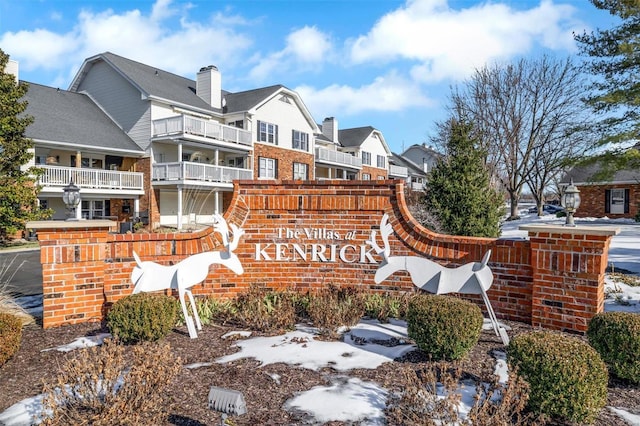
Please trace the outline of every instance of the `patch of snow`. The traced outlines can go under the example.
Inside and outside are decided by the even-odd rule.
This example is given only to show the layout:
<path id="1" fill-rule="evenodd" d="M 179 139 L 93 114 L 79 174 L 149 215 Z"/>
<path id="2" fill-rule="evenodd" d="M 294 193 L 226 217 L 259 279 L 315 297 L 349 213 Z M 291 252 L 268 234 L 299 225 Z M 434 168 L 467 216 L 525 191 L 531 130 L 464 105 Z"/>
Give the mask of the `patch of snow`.
<path id="1" fill-rule="evenodd" d="M 41 394 L 33 397 L 24 399 L 14 404 L 1 413 L 0 414 L 0 424 L 6 426 L 27 426 L 42 423 L 37 419 L 42 415 L 44 394 Z"/>
<path id="2" fill-rule="evenodd" d="M 213 363 L 211 362 L 201 362 L 199 363 L 195 363 L 184 365 L 184 368 L 189 369 L 195 369 L 199 368 L 206 367 L 213 365 Z"/>
<path id="3" fill-rule="evenodd" d="M 94 336 L 86 336 L 80 337 L 68 344 L 52 348 L 43 349 L 42 352 L 55 350 L 61 352 L 68 352 L 77 349 L 85 348 L 102 345 L 105 339 L 113 337 L 108 333 L 101 333 Z"/>
<path id="4" fill-rule="evenodd" d="M 367 425 L 385 425 L 384 410 L 386 405 L 387 391 L 373 382 L 366 382 L 356 378 L 343 378 L 328 386 L 317 386 L 307 391 L 301 393 L 285 403 L 285 409 L 289 411 L 299 410 L 309 414 L 313 417 L 315 423 L 324 423 L 333 421 L 352 422 L 361 422 L 366 420 Z"/>
<path id="5" fill-rule="evenodd" d="M 609 406 L 608 409 L 618 416 L 623 419 L 632 426 L 640 426 L 640 414 L 634 414 L 622 408 L 618 408 Z"/>

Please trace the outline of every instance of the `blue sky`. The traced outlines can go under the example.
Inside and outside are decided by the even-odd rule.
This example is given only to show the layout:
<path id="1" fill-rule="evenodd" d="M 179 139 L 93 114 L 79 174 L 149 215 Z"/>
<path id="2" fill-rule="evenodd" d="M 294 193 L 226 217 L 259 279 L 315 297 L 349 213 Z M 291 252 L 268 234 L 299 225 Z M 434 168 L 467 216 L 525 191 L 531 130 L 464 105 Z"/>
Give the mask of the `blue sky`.
<path id="1" fill-rule="evenodd" d="M 606 13 L 596 9 L 586 0 L 509 0 L 486 2 L 467 0 L 240 0 L 234 1 L 204 0 L 81 0 L 0 0 L 0 47 L 20 64 L 20 79 L 66 89 L 85 58 L 108 51 L 191 78 L 200 67 L 213 64 L 221 70 L 224 89 L 236 92 L 279 83 L 298 91 L 317 122 L 328 116 L 337 117 L 340 128 L 372 126 L 382 131 L 392 151 L 399 152 L 413 144 L 425 142 L 433 132 L 434 122 L 446 117 L 446 99 L 451 87 L 469 77 L 474 69 L 485 65 L 548 53 L 561 58 L 578 53 L 571 33 L 611 27 L 613 20 Z"/>

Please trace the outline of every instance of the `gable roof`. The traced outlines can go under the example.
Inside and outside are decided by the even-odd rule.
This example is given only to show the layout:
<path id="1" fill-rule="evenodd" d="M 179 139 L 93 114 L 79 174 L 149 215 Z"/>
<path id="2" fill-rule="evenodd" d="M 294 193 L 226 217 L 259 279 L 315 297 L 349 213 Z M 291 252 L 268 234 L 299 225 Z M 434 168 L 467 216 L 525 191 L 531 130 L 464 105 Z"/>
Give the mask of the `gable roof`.
<path id="1" fill-rule="evenodd" d="M 365 127 L 352 128 L 340 130 L 338 132 L 338 139 L 340 144 L 344 147 L 360 147 L 373 132 L 377 133 L 386 153 L 391 156 L 391 152 L 381 132 L 378 130 L 371 126 L 363 126 Z"/>
<path id="2" fill-rule="evenodd" d="M 596 173 L 600 172 L 602 168 L 601 164 L 597 163 L 576 167 L 575 167 L 565 174 L 565 176 L 561 179 L 562 183 L 569 183 L 572 179 L 574 184 L 579 185 L 595 185 L 602 184 L 625 183 L 640 184 L 640 170 L 627 169 L 616 171 L 610 179 L 596 181 L 593 177 Z"/>
<path id="3" fill-rule="evenodd" d="M 393 152 L 389 160 L 390 163 L 395 165 L 402 166 L 406 167 L 410 171 L 410 175 L 419 175 L 423 177 L 427 175 L 422 168 L 409 159 L 405 158 L 398 154 L 394 153 Z"/>
<path id="4" fill-rule="evenodd" d="M 223 110 L 226 113 L 230 113 L 248 111 L 254 108 L 266 99 L 272 96 L 277 92 L 285 87 L 281 85 L 274 85 L 266 87 L 234 93 L 228 92 L 223 92 L 224 105 Z"/>
<path id="5" fill-rule="evenodd" d="M 375 129 L 371 126 L 366 126 L 357 128 L 343 129 L 338 131 L 338 138 L 342 146 L 347 147 L 359 147 L 371 134 Z"/>
<path id="6" fill-rule="evenodd" d="M 142 93 L 143 95 L 211 112 L 221 113 L 221 108 L 215 108 L 196 95 L 196 81 L 129 59 L 114 54 L 110 52 L 104 52 L 85 60 L 69 87 L 69 91 L 76 91 L 84 77 L 95 62 L 103 61 L 112 67 Z"/>
<path id="7" fill-rule="evenodd" d="M 70 145 L 78 147 L 93 147 L 103 150 L 124 151 L 131 155 L 143 155 L 144 151 L 97 106 L 87 95 L 58 89 L 34 83 L 29 83 L 29 89 L 23 99 L 29 102 L 25 113 L 34 117 L 34 122 L 26 128 L 25 135 L 34 140 L 53 144 Z"/>

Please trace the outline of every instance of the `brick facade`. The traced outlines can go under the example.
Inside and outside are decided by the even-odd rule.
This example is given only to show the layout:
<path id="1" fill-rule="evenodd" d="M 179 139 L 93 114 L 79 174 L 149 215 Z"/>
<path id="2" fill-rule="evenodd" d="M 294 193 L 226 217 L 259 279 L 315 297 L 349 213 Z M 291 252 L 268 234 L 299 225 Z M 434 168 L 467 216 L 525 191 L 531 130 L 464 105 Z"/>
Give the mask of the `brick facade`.
<path id="1" fill-rule="evenodd" d="M 382 169 L 369 166 L 363 165 L 360 174 L 361 177 L 363 173 L 369 174 L 371 180 L 386 179 L 388 178 L 388 172 L 386 169 Z"/>
<path id="2" fill-rule="evenodd" d="M 575 214 L 576 217 L 602 217 L 606 216 L 610 218 L 634 218 L 638 214 L 640 202 L 640 184 L 612 184 L 610 185 L 589 185 L 579 186 L 581 200 L 581 204 Z M 629 212 L 621 214 L 613 214 L 605 210 L 605 191 L 613 189 L 629 189 Z"/>
<path id="3" fill-rule="evenodd" d="M 404 197 L 404 184 L 399 181 L 254 181 L 236 182 L 233 199 L 225 215 L 227 221 L 243 228 L 246 232 L 236 251 L 244 267 L 244 274 L 239 276 L 219 265 L 213 265 L 205 282 L 193 288 L 194 293 L 225 298 L 232 297 L 252 286 L 275 289 L 314 290 L 328 285 L 355 286 L 367 291 L 398 292 L 416 290 L 407 272 L 397 272 L 379 285 L 372 280 L 380 260 L 367 243 L 372 231 L 378 229 L 382 215 L 387 214 L 394 231 L 389 240 L 392 256 L 424 256 L 449 267 L 480 260 L 488 248 L 492 250 L 490 264 L 495 278 L 489 297 L 498 317 L 530 323 L 541 327 L 584 332 L 587 318 L 602 310 L 604 272 L 608 247 L 613 231 L 573 228 L 565 233 L 566 228 L 527 227 L 531 240 L 497 239 L 445 236 L 433 233 L 415 222 L 408 212 Z M 130 274 L 134 265 L 133 250 L 143 259 L 170 265 L 190 255 L 219 247 L 219 236 L 209 228 L 193 233 L 158 234 L 110 234 L 105 230 L 63 234 L 44 222 L 36 227 L 43 244 L 42 258 L 45 295 L 45 327 L 99 319 L 110 304 L 131 293 Z M 98 306 L 89 308 L 76 305 L 78 297 L 94 297 L 89 301 Z M 86 288 L 78 286 L 94 284 Z"/>
<path id="4" fill-rule="evenodd" d="M 275 145 L 258 143 L 254 143 L 254 175 L 256 179 L 259 178 L 259 157 L 265 157 L 277 160 L 277 179 L 286 180 L 293 180 L 293 167 L 294 163 L 303 163 L 308 165 L 308 180 L 315 179 L 314 173 L 315 169 L 315 158 L 313 154 L 296 150 L 281 148 Z"/>

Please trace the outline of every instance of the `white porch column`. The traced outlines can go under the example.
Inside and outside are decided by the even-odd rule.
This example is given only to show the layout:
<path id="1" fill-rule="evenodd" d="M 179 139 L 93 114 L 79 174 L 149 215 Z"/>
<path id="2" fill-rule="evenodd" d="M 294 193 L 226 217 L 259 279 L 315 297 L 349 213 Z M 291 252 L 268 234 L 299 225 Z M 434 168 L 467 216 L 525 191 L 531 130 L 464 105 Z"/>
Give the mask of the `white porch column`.
<path id="1" fill-rule="evenodd" d="M 82 199 L 80 195 L 80 200 L 76 208 L 75 209 L 75 218 L 78 220 L 82 219 Z"/>
<path id="2" fill-rule="evenodd" d="M 215 214 L 219 214 L 220 212 L 219 193 L 219 192 L 217 189 L 214 193 L 214 199 L 215 205 L 214 212 Z"/>
<path id="3" fill-rule="evenodd" d="M 182 190 L 182 186 L 178 186 L 178 201 L 177 222 L 177 229 L 180 230 L 182 229 L 182 217 L 183 201 L 182 196 L 183 198 Z"/>
<path id="4" fill-rule="evenodd" d="M 176 161 L 181 162 L 182 160 L 182 143 L 178 143 L 178 160 Z"/>
<path id="5" fill-rule="evenodd" d="M 133 217 L 139 217 L 140 213 L 140 211 L 139 204 L 140 206 L 139 199 L 139 195 L 138 197 L 134 198 L 134 212 Z"/>
<path id="6" fill-rule="evenodd" d="M 214 156 L 214 163 L 216 166 L 219 165 L 219 150 L 217 149 L 215 149 Z"/>

